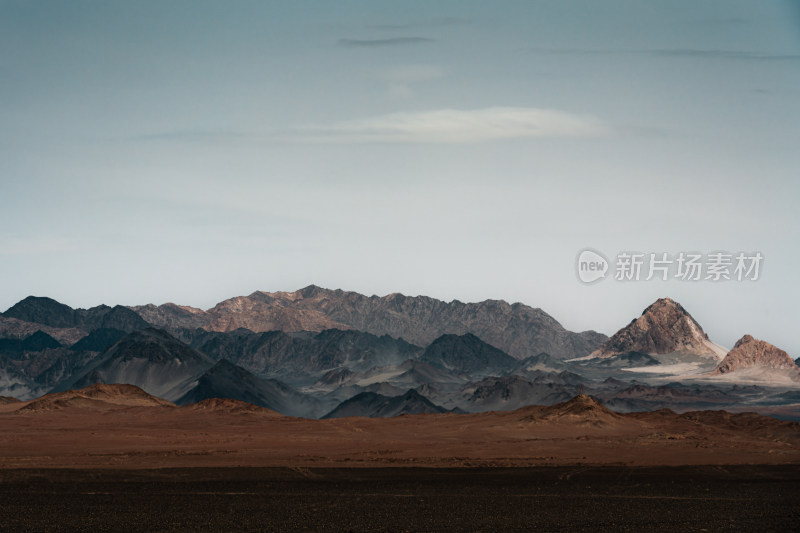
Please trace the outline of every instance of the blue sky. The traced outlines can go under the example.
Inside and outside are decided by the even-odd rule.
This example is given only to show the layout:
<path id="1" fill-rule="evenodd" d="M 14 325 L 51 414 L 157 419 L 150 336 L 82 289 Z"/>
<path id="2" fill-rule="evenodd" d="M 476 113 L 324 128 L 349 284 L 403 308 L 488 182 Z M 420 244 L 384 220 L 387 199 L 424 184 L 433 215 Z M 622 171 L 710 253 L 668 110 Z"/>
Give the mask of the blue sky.
<path id="1" fill-rule="evenodd" d="M 445 2 L 53 2 L 0 0 L 0 306 L 3 310 L 28 294 L 47 295 L 74 306 L 176 302 L 206 308 L 225 298 L 258 290 L 292 290 L 311 284 L 381 295 L 396 292 L 470 301 L 499 298 L 543 308 L 572 330 L 595 329 L 611 334 L 658 297 L 669 296 L 683 303 L 716 341 L 729 347 L 746 332 L 800 355 L 797 337 L 800 251 L 800 9 L 797 2 L 676 1 L 662 2 Z M 575 255 L 586 246 L 605 252 L 759 251 L 765 256 L 761 278 L 755 282 L 603 282 L 587 287 L 575 279 Z"/>

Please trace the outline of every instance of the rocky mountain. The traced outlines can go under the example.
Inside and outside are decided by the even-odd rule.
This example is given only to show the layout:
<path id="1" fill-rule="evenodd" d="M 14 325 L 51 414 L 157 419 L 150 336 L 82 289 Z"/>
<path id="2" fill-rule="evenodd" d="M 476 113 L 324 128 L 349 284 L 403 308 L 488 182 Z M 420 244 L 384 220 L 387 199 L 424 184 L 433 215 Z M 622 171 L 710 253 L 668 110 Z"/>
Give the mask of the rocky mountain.
<path id="1" fill-rule="evenodd" d="M 361 393 L 343 402 L 322 418 L 338 418 L 356 416 L 375 418 L 392 417 L 405 414 L 442 413 L 447 410 L 436 405 L 413 389 L 400 396 L 388 397 L 370 392 Z"/>
<path id="2" fill-rule="evenodd" d="M 45 297 L 41 297 L 29 296 L 14 305 L 2 314 L 6 317 L 15 318 L 19 320 L 46 325 L 53 327 L 63 328 L 76 327 L 76 321 L 75 312 L 72 308 L 53 299 Z"/>
<path id="3" fill-rule="evenodd" d="M 243 329 L 227 333 L 209 332 L 193 338 L 192 346 L 216 360 L 226 359 L 260 377 L 272 377 L 286 381 L 293 385 L 310 385 L 329 372 L 346 368 L 352 371 L 360 371 L 383 365 L 399 364 L 410 358 L 416 358 L 423 350 L 400 339 L 354 331 L 327 330 L 314 334 L 295 334 L 278 331 L 256 333 Z"/>
<path id="4" fill-rule="evenodd" d="M 170 303 L 159 306 L 149 305 L 130 307 L 150 323 L 159 327 L 172 328 L 188 328 L 192 329 L 201 327 L 210 331 L 227 332 L 242 328 L 256 332 L 275 331 L 321 331 L 327 329 L 350 329 L 347 325 L 337 322 L 319 311 L 312 309 L 299 309 L 285 305 L 285 298 L 275 298 L 268 293 L 257 292 L 247 296 L 234 297 L 219 303 L 213 308 L 206 311 Z M 278 296 L 291 293 L 274 293 Z"/>
<path id="5" fill-rule="evenodd" d="M 35 396 L 39 389 L 18 367 L 13 360 L 8 359 L 4 357 L 0 357 L 0 394 L 7 396 L 23 399 Z"/>
<path id="6" fill-rule="evenodd" d="M 566 369 L 567 365 L 561 361 L 556 359 L 545 353 L 540 354 L 528 357 L 518 361 L 516 366 L 513 370 L 513 374 L 522 375 L 533 372 L 556 372 Z"/>
<path id="7" fill-rule="evenodd" d="M 0 339 L 0 354 L 14 358 L 19 358 L 26 352 L 39 352 L 48 349 L 60 348 L 61 344 L 55 339 L 43 331 L 40 330 L 21 340 L 17 339 Z"/>
<path id="8" fill-rule="evenodd" d="M 98 383 L 119 383 L 135 385 L 156 396 L 170 400 L 176 400 L 181 394 L 176 387 L 199 377 L 214 365 L 213 361 L 203 354 L 182 343 L 164 331 L 151 328 L 128 334 L 104 352 L 86 368 L 70 379 L 58 385 L 54 390 L 61 391 L 73 388 L 79 388 Z"/>
<path id="9" fill-rule="evenodd" d="M 202 310 L 188 306 L 183 306 L 172 303 L 168 303 L 158 306 L 152 304 L 130 307 L 129 308 L 136 313 L 151 325 L 169 330 L 184 329 L 194 329 L 201 328 L 209 322 L 206 312 Z"/>
<path id="10" fill-rule="evenodd" d="M 132 308 L 154 326 L 170 328 L 177 326 L 226 332 L 241 328 L 259 332 L 274 330 L 291 331 L 321 331 L 327 329 L 353 329 L 379 336 L 388 335 L 421 346 L 428 345 L 443 334 L 473 334 L 490 344 L 517 358 L 523 358 L 544 351 L 559 359 L 584 356 L 596 349 L 607 337 L 594 331 L 571 333 L 544 311 L 518 303 L 511 304 L 497 300 L 487 300 L 479 303 L 445 302 L 424 296 L 413 297 L 396 294 L 380 297 L 339 290 L 329 290 L 312 285 L 294 292 L 259 292 L 227 300 L 206 311 L 166 304 L 161 306 L 141 306 Z"/>
<path id="11" fill-rule="evenodd" d="M 568 333 L 546 313 L 521 305 L 495 301 L 467 304 L 394 294 L 382 297 L 310 287 L 291 293 L 258 293 L 228 300 L 208 311 L 168 304 L 135 308 L 99 306 L 88 310 L 74 309 L 47 298 L 26 297 L 0 318 L 0 395 L 26 400 L 44 394 L 101 383 L 128 383 L 182 405 L 220 396 L 257 405 L 291 416 L 317 417 L 330 412 L 377 416 L 434 409 L 455 409 L 467 412 L 513 409 L 531 404 L 550 405 L 572 396 L 582 387 L 622 411 L 668 408 L 685 409 L 735 405 L 793 417 L 795 411 L 778 410 L 795 403 L 800 370 L 785 352 L 746 335 L 720 364 L 723 349 L 710 342 L 700 326 L 681 305 L 667 298 L 658 300 L 588 357 L 564 357 L 578 346 L 576 338 L 599 340 L 591 335 Z M 528 356 L 516 358 L 471 330 L 481 330 Z M 147 323 L 143 317 L 163 324 L 176 335 L 152 328 L 136 329 Z M 532 350 L 539 346 L 559 347 L 561 355 Z M 281 327 L 288 331 L 251 331 L 263 327 Z M 741 387 L 741 380 L 757 382 L 759 387 Z M 410 337 L 430 340 L 417 345 L 408 341 Z"/>
<path id="12" fill-rule="evenodd" d="M 725 374 L 757 370 L 772 370 L 779 371 L 789 377 L 800 381 L 800 370 L 788 354 L 784 351 L 765 341 L 756 339 L 749 335 L 744 335 L 713 371 L 712 374 Z"/>
<path id="13" fill-rule="evenodd" d="M 47 392 L 55 385 L 86 365 L 98 352 L 73 351 L 60 345 L 55 339 L 44 333 L 37 332 L 24 339 L 0 339 L 0 394 L 5 393 L 24 399 L 34 397 Z"/>
<path id="14" fill-rule="evenodd" d="M 29 336 L 38 331 L 42 331 L 54 338 L 64 345 L 71 345 L 86 335 L 86 331 L 74 327 L 66 328 L 57 328 L 4 316 L 0 316 L 0 339 L 14 339 L 21 340 Z"/>
<path id="15" fill-rule="evenodd" d="M 74 351 L 89 351 L 102 352 L 123 338 L 127 333 L 122 330 L 111 328 L 99 328 L 92 331 L 87 335 L 71 346 L 70 349 Z"/>
<path id="16" fill-rule="evenodd" d="M 324 404 L 318 399 L 302 394 L 275 380 L 263 380 L 226 360 L 222 360 L 190 384 L 188 390 L 174 403 L 184 405 L 211 399 L 232 399 L 266 408 L 285 415 L 315 418 L 323 414 Z"/>
<path id="17" fill-rule="evenodd" d="M 680 304 L 669 298 L 662 298 L 647 307 L 639 317 L 617 332 L 592 353 L 591 357 L 608 357 L 629 352 L 639 352 L 650 355 L 671 353 L 675 352 L 707 356 L 720 361 L 725 354 L 725 349 L 711 342 L 701 327 Z"/>
<path id="18" fill-rule="evenodd" d="M 548 380 L 537 382 L 531 381 L 520 376 L 514 375 L 500 378 L 487 378 L 464 388 L 463 393 L 471 393 L 465 401 L 457 403 L 460 408 L 468 412 L 501 411 L 513 410 L 530 405 L 550 405 L 567 400 L 577 393 L 579 385 L 575 384 L 556 383 Z"/>
<path id="19" fill-rule="evenodd" d="M 387 381 L 393 384 L 414 387 L 420 384 L 446 384 L 463 383 L 469 379 L 466 374 L 457 369 L 449 370 L 445 369 L 438 365 L 431 364 L 418 360 L 408 360 L 396 368 L 400 371 L 397 375 L 385 376 Z M 378 368 L 378 372 L 385 372 L 386 368 Z"/>
<path id="20" fill-rule="evenodd" d="M 657 386 L 637 383 L 601 396 L 607 406 L 618 412 L 647 411 L 653 411 L 666 408 L 674 409 L 699 408 L 721 408 L 743 402 L 746 399 L 735 390 L 727 392 L 715 387 L 707 385 L 684 385 L 680 383 L 673 383 Z"/>
<path id="21" fill-rule="evenodd" d="M 23 321 L 59 328 L 78 328 L 88 332 L 98 328 L 112 328 L 130 332 L 149 327 L 149 324 L 136 313 L 125 307 L 118 305 L 114 307 L 102 305 L 87 309 L 74 309 L 51 298 L 30 296 L 16 304 L 3 313 L 4 317 L 13 318 Z"/>
<path id="22" fill-rule="evenodd" d="M 462 335 L 445 334 L 433 341 L 425 350 L 420 357 L 420 361 L 441 367 L 449 371 L 453 371 L 477 377 L 505 374 L 517 366 L 518 361 L 500 350 L 484 342 L 474 335 L 469 333 Z"/>
<path id="23" fill-rule="evenodd" d="M 98 351 L 76 351 L 72 348 L 62 348 L 57 350 L 51 350 L 46 353 L 42 353 L 27 366 L 26 373 L 33 381 L 35 387 L 43 391 L 49 391 L 61 383 L 71 378 L 83 370 L 100 355 Z"/>
<path id="24" fill-rule="evenodd" d="M 391 365 L 372 368 L 366 371 L 352 372 L 347 370 L 335 371 L 325 374 L 322 379 L 305 389 L 308 393 L 323 394 L 329 398 L 336 398 L 341 401 L 362 392 L 374 392 L 387 396 L 396 396 L 414 387 L 419 390 L 426 385 L 436 384 L 437 388 L 448 390 L 453 390 L 470 380 L 466 374 L 455 374 L 440 367 L 417 360 L 409 359 L 399 365 Z"/>

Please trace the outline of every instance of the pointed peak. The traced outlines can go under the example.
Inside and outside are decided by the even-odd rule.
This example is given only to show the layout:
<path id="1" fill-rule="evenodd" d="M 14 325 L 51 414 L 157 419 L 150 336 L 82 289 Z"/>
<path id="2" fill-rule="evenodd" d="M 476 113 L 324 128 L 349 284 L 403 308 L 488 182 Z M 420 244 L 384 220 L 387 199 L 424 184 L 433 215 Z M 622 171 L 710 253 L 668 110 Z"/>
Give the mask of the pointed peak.
<path id="1" fill-rule="evenodd" d="M 600 408 L 605 409 L 601 402 L 589 395 L 584 393 L 579 393 L 569 400 L 560 404 L 565 407 L 572 406 L 581 406 L 595 408 Z"/>
<path id="2" fill-rule="evenodd" d="M 536 421 L 542 419 L 552 421 L 562 421 L 573 424 L 605 425 L 617 421 L 621 416 L 607 408 L 595 398 L 584 393 L 580 393 L 569 400 L 548 407 L 540 408 L 535 412 L 524 417 L 523 421 Z"/>
<path id="3" fill-rule="evenodd" d="M 707 335 L 702 328 L 683 306 L 671 298 L 665 297 L 657 300 L 645 309 L 640 316 L 618 331 L 610 338 L 592 355 L 596 357 L 608 357 L 629 352 L 639 352 L 649 355 L 677 352 L 708 356 L 718 360 L 724 355 L 719 347 L 710 342 Z"/>
<path id="4" fill-rule="evenodd" d="M 317 285 L 312 284 L 297 291 L 303 298 L 310 298 L 325 290 Z"/>
<path id="5" fill-rule="evenodd" d="M 645 309 L 642 313 L 643 315 L 656 312 L 660 310 L 667 309 L 675 310 L 683 314 L 688 315 L 688 313 L 680 303 L 668 297 L 658 299 Z"/>
<path id="6" fill-rule="evenodd" d="M 724 374 L 738 371 L 753 367 L 757 367 L 782 371 L 794 380 L 800 380 L 800 374 L 794 361 L 786 352 L 765 341 L 756 339 L 747 333 L 738 341 L 713 372 L 715 374 Z"/>
<path id="7" fill-rule="evenodd" d="M 735 344 L 733 348 L 734 349 L 739 348 L 740 346 L 756 342 L 765 342 L 763 341 L 759 341 L 752 336 L 748 334 L 746 334 L 740 338 Z"/>

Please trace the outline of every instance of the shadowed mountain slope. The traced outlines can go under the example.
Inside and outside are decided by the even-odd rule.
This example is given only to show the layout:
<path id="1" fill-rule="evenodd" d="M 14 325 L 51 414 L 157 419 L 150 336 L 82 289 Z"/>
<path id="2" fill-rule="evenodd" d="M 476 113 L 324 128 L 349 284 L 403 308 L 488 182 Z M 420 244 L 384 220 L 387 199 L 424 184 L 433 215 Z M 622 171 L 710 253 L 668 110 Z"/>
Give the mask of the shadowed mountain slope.
<path id="1" fill-rule="evenodd" d="M 343 402 L 322 418 L 339 418 L 356 416 L 361 417 L 380 418 L 397 416 L 405 414 L 442 413 L 447 410 L 434 404 L 413 389 L 400 396 L 388 397 L 372 392 L 363 392 Z"/>
<path id="2" fill-rule="evenodd" d="M 226 360 L 222 360 L 206 372 L 175 402 L 179 405 L 184 405 L 214 398 L 221 398 L 235 400 L 266 408 L 288 416 L 316 417 L 321 414 L 322 405 L 319 400 L 300 393 L 275 380 L 263 380 Z"/>

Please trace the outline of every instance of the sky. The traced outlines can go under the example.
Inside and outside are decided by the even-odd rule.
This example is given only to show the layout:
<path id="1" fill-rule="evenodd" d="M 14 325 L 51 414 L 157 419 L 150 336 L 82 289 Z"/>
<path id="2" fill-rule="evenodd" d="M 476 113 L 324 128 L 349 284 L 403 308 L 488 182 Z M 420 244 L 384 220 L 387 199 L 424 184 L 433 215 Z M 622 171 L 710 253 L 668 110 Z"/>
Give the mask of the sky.
<path id="1" fill-rule="evenodd" d="M 569 329 L 615 333 L 657 298 L 668 296 L 684 304 L 713 340 L 729 348 L 746 332 L 800 356 L 800 209 L 800 3 L 793 1 L 375 1 L 80 1 L 0 0 L 0 310 L 29 295 L 48 296 L 74 307 L 174 302 L 206 309 L 227 298 L 257 291 L 295 290 L 311 284 L 380 295 L 396 292 L 462 301 L 501 299 L 542 308 Z M 624 251 L 677 255 L 681 252 L 763 254 L 758 280 L 615 280 L 613 260 Z M 589 247 L 613 262 L 608 277 L 590 285 L 578 280 L 575 257 Z"/>

